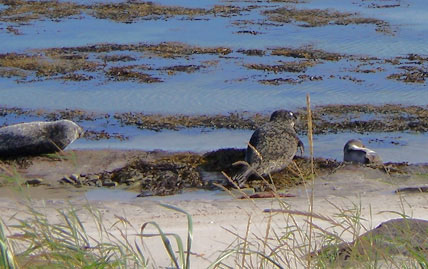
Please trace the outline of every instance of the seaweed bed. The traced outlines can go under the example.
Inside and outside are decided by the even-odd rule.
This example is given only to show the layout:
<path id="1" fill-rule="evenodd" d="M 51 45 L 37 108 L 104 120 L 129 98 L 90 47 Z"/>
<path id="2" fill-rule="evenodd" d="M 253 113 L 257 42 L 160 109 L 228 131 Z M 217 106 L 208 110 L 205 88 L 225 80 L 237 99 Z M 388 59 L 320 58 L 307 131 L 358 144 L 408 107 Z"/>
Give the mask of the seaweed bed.
<path id="1" fill-rule="evenodd" d="M 98 19 L 107 19 L 123 23 L 128 23 L 143 19 L 147 20 L 162 19 L 179 16 L 189 19 L 210 15 L 221 16 L 232 16 L 237 15 L 244 11 L 248 10 L 248 8 L 242 8 L 235 6 L 229 6 L 217 5 L 210 9 L 196 8 L 188 8 L 176 6 L 169 6 L 161 5 L 150 2 L 134 1 L 130 1 L 119 3 L 106 3 L 88 4 L 84 5 L 71 2 L 49 0 L 45 1 L 2 0 L 0 3 L 7 7 L 0 11 L 0 20 L 8 22 L 21 23 L 45 19 L 57 20 L 72 17 L 76 18 L 85 14 L 92 16 Z"/>
<path id="2" fill-rule="evenodd" d="M 162 42 L 157 44 L 142 43 L 132 44 L 122 44 L 106 43 L 84 46 L 41 49 L 18 53 L 6 53 L 0 54 L 0 77 L 13 78 L 18 82 L 34 82 L 46 80 L 79 81 L 85 82 L 90 80 L 109 81 L 132 81 L 138 83 L 156 83 L 163 82 L 171 76 L 181 73 L 192 73 L 215 68 L 225 57 L 229 56 L 241 59 L 238 68 L 245 68 L 265 73 L 281 74 L 282 77 L 258 80 L 263 84 L 280 85 L 286 83 L 301 83 L 305 81 L 312 81 L 323 80 L 326 76 L 305 74 L 313 67 L 326 61 L 335 62 L 343 60 L 341 64 L 353 64 L 345 69 L 359 77 L 332 75 L 327 78 L 348 79 L 357 83 L 362 82 L 360 74 L 383 72 L 386 78 L 406 83 L 424 83 L 428 76 L 427 57 L 423 55 L 412 54 L 391 58 L 380 58 L 341 54 L 315 49 L 309 45 L 297 48 L 287 47 L 278 47 L 261 50 L 232 49 L 227 47 L 203 47 L 177 42 Z M 251 57 L 255 56 L 273 58 L 276 64 L 253 63 Z M 157 63 L 147 63 L 151 58 L 161 58 L 171 60 L 169 65 Z M 389 65 L 394 68 L 394 72 L 384 72 Z M 205 55 L 210 57 L 201 59 L 198 55 Z"/>
<path id="3" fill-rule="evenodd" d="M 61 183 L 69 184 L 77 186 L 113 186 L 126 185 L 128 189 L 140 192 L 139 197 L 157 195 L 169 195 L 178 193 L 186 188 L 199 188 L 208 189 L 229 188 L 234 187 L 226 178 L 219 173 L 223 172 L 232 177 L 241 168 L 233 163 L 244 160 L 245 151 L 241 149 L 221 149 L 201 155 L 190 153 L 173 154 L 164 156 L 153 161 L 147 161 L 147 158 L 137 158 L 124 167 L 110 172 L 103 172 L 99 174 L 85 175 L 74 176 L 75 180 L 70 177 L 65 177 L 60 180 Z M 311 172 L 310 161 L 304 158 L 296 157 L 295 160 L 296 166 L 288 168 L 278 173 L 272 175 L 272 178 L 266 180 L 272 181 L 277 189 L 282 189 L 301 184 L 303 184 L 306 179 L 310 179 Z M 341 164 L 336 161 L 319 158 L 315 160 L 315 172 L 320 175 L 332 172 Z M 249 181 L 248 186 L 258 192 L 269 191 L 275 187 L 267 181 L 253 176 L 251 181 Z M 215 179 L 209 180 L 203 179 L 202 172 L 209 172 L 219 174 Z"/>
<path id="4" fill-rule="evenodd" d="M 229 179 L 240 170 L 240 166 L 233 163 L 244 160 L 245 150 L 228 148 L 209 152 L 202 155 L 194 153 L 171 153 L 155 151 L 151 152 L 141 152 L 129 160 L 125 165 L 110 171 L 102 170 L 103 172 L 74 174 L 57 179 L 60 184 L 79 188 L 84 187 L 115 187 L 138 192 L 140 197 L 156 195 L 170 195 L 178 193 L 187 188 L 195 188 L 208 190 L 230 188 L 235 188 Z M 286 169 L 263 178 L 252 176 L 247 183 L 247 187 L 259 193 L 268 192 L 275 189 L 282 193 L 291 187 L 303 184 L 308 180 L 312 179 L 311 159 L 296 156 L 291 164 Z M 370 167 L 381 171 L 388 175 L 401 177 L 405 175 L 427 173 L 428 165 L 411 166 L 406 163 L 385 163 L 387 164 Z M 33 163 L 47 158 L 51 162 L 62 162 L 66 155 L 24 157 L 0 160 L 0 171 L 7 167 L 12 167 L 23 169 L 30 167 Z M 320 158 L 315 158 L 314 163 L 314 177 L 329 175 L 345 165 L 335 160 Z M 52 182 L 45 182 L 41 179 L 32 179 L 25 182 L 33 187 L 41 184 L 52 186 Z M 0 186 L 4 186 L 8 184 L 3 175 L 0 175 L 2 179 Z M 216 176 L 206 176 L 211 174 Z"/>
<path id="5" fill-rule="evenodd" d="M 224 129 L 247 129 L 254 130 L 268 120 L 270 115 L 266 114 L 245 112 L 238 112 L 226 114 L 210 115 L 179 115 L 147 114 L 139 112 L 129 112 L 112 114 L 87 112 L 82 110 L 58 110 L 54 111 L 44 110 L 27 110 L 19 108 L 0 107 L 0 117 L 10 118 L 30 116 L 41 117 L 47 120 L 69 119 L 77 122 L 106 120 L 107 129 L 101 132 L 92 130 L 87 134 L 87 138 L 95 138 L 99 139 L 113 137 L 126 139 L 126 135 L 115 133 L 110 133 L 107 125 L 117 122 L 121 125 L 135 126 L 141 129 L 158 131 L 167 130 L 178 130 L 186 128 Z M 346 132 L 366 133 L 371 132 L 402 132 L 406 131 L 417 132 L 428 132 L 428 106 L 406 106 L 394 104 L 380 105 L 365 105 L 334 105 L 318 106 L 313 109 L 313 122 L 314 134 L 324 134 Z M 300 134 L 306 134 L 306 109 L 300 108 L 295 111 L 299 119 L 296 125 L 296 131 Z"/>
<path id="6" fill-rule="evenodd" d="M 54 20 L 59 20 L 67 18 L 78 18 L 87 15 L 92 16 L 98 19 L 106 19 L 121 23 L 130 23 L 140 20 L 150 20 L 167 19 L 173 17 L 177 17 L 191 20 L 199 18 L 206 18 L 209 16 L 216 16 L 227 17 L 236 16 L 249 11 L 263 7 L 258 5 L 237 6 L 229 5 L 215 5 L 211 8 L 190 8 L 186 7 L 162 5 L 151 2 L 137 1 L 129 1 L 117 3 L 112 3 L 80 4 L 64 1 L 59 2 L 51 0 L 43 1 L 3 0 L 0 3 L 6 7 L 0 11 L 0 21 L 11 22 L 18 24 L 27 23 L 31 21 L 47 19 Z M 262 13 L 267 16 L 269 20 L 282 23 L 299 22 L 306 26 L 312 27 L 333 24 L 345 25 L 350 24 L 373 24 L 377 25 L 379 31 L 386 31 L 388 24 L 381 20 L 377 19 L 360 17 L 359 14 L 342 12 L 328 9 L 324 10 L 318 9 L 299 9 L 288 7 L 281 7 L 276 9 L 263 11 Z M 289 4 L 296 4 L 304 1 L 290 0 L 277 0 L 271 2 L 285 2 Z"/>
<path id="7" fill-rule="evenodd" d="M 309 27 L 313 27 L 322 26 L 330 24 L 340 25 L 357 24 L 373 24 L 377 26 L 377 31 L 386 32 L 390 31 L 388 23 L 378 19 L 361 17 L 356 13 L 341 12 L 336 10 L 326 9 L 323 10 L 319 9 L 300 9 L 285 7 L 281 7 L 276 9 L 264 11 L 264 14 L 271 20 L 276 22 L 285 23 L 297 22 L 301 23 L 300 26 Z"/>
<path id="8" fill-rule="evenodd" d="M 231 49 L 222 47 L 205 48 L 172 42 L 165 42 L 157 44 L 133 44 L 129 45 L 109 44 L 102 44 L 80 47 L 69 47 L 38 50 L 27 53 L 10 53 L 0 54 L 0 77 L 15 77 L 20 82 L 30 82 L 44 80 L 85 81 L 96 79 L 115 81 L 123 81 L 127 80 L 142 83 L 151 83 L 164 82 L 158 76 L 162 74 L 173 75 L 179 72 L 192 73 L 210 66 L 213 62 L 202 62 L 198 64 L 189 63 L 185 65 L 155 66 L 141 63 L 141 59 L 154 57 L 167 58 L 185 58 L 189 61 L 192 56 L 197 54 L 226 55 L 231 53 Z M 129 54 L 115 54 L 119 52 L 126 52 Z"/>

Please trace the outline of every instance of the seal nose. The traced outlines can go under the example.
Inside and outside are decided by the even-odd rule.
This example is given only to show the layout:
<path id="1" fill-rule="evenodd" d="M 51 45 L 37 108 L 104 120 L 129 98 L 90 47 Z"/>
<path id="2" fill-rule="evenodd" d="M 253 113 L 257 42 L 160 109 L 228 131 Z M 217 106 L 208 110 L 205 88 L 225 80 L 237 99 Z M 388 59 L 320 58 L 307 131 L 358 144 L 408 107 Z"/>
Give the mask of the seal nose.
<path id="1" fill-rule="evenodd" d="M 85 131 L 79 124 L 78 134 L 78 138 L 82 138 L 84 136 L 85 132 Z"/>

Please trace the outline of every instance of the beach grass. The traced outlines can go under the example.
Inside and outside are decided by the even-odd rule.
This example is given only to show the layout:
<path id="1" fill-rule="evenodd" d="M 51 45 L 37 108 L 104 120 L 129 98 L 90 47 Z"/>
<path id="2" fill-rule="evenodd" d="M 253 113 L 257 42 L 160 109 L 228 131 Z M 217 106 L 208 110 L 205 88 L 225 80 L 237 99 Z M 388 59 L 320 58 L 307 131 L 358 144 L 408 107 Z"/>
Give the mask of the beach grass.
<path id="1" fill-rule="evenodd" d="M 359 235 L 371 230 L 371 215 L 363 216 L 361 203 L 354 203 L 349 207 L 339 206 L 327 200 L 337 213 L 332 216 L 314 213 L 314 174 L 312 125 L 310 99 L 308 94 L 307 101 L 307 112 L 308 134 L 311 164 L 311 175 L 310 180 L 305 176 L 304 181 L 308 202 L 308 211 L 295 210 L 279 195 L 271 178 L 263 178 L 264 182 L 271 185 L 276 208 L 260 208 L 255 200 L 251 200 L 255 214 L 264 214 L 265 229 L 263 234 L 253 232 L 254 220 L 249 214 L 245 229 L 237 231 L 224 226 L 225 232 L 232 234 L 235 239 L 224 249 L 212 250 L 220 254 L 210 262 L 209 269 L 219 268 L 427 268 L 428 262 L 425 248 L 406 249 L 404 257 L 396 254 L 402 254 L 400 248 L 407 237 L 412 238 L 411 231 L 397 238 L 371 237 L 364 242 Z M 56 209 L 56 218 L 49 217 L 28 198 L 24 217 L 15 215 L 6 221 L 0 219 L 0 269 L 8 268 L 151 268 L 156 266 L 156 262 L 152 259 L 145 242 L 146 238 L 159 238 L 163 246 L 171 268 L 191 268 L 192 245 L 197 238 L 193 238 L 193 222 L 192 215 L 174 205 L 158 204 L 160 206 L 184 215 L 187 221 L 187 238 L 165 229 L 154 220 L 143 223 L 132 223 L 124 217 L 116 216 L 113 222 L 105 220 L 102 212 L 88 204 L 78 209 L 70 203 L 64 208 Z M 8 184 L 15 183 L 21 189 L 23 180 L 17 171 L 8 169 L 0 163 L 0 179 Z M 411 219 L 405 208 L 406 200 L 400 195 L 402 208 L 401 212 L 391 212 L 401 219 Z M 88 232 L 87 225 L 94 225 L 98 234 Z M 249 196 L 234 184 L 240 194 L 250 200 Z M 82 220 L 82 214 L 91 218 Z M 232 184 L 232 179 L 225 174 Z M 388 248 L 384 248 L 386 241 Z"/>
<path id="2" fill-rule="evenodd" d="M 199 238 L 193 238 L 193 220 L 190 214 L 175 206 L 164 204 L 158 205 L 183 215 L 187 220 L 187 238 L 164 228 L 153 220 L 143 223 L 132 223 L 124 217 L 116 216 L 114 220 L 105 220 L 102 212 L 88 204 L 82 208 L 77 209 L 71 204 L 55 211 L 56 218 L 49 217 L 29 199 L 24 218 L 15 216 L 5 221 L 0 219 L 0 268 L 151 268 L 156 265 L 147 250 L 146 238 L 158 237 L 162 244 L 171 268 L 191 268 L 193 242 Z M 224 227 L 225 232 L 231 233 L 236 238 L 225 248 L 212 251 L 220 254 L 213 258 L 209 268 L 385 268 L 424 268 L 428 263 L 423 249 L 413 250 L 404 258 L 397 259 L 382 248 L 373 244 L 369 254 L 361 250 L 362 243 L 358 239 L 361 234 L 370 230 L 370 216 L 363 216 L 361 203 L 354 203 L 349 207 L 342 207 L 331 203 L 337 212 L 333 217 L 316 213 L 309 207 L 307 211 L 296 211 L 278 196 L 274 199 L 278 207 L 263 209 L 259 208 L 257 202 L 253 200 L 255 214 L 264 214 L 266 223 L 264 234 L 254 233 L 254 220 L 250 214 L 248 218 L 246 228 L 238 231 Z M 405 219 L 411 218 L 404 209 L 405 200 L 403 200 L 403 211 L 394 213 L 400 218 Z M 96 234 L 88 232 L 87 225 L 96 226 Z M 311 194 L 312 187 L 308 186 L 308 200 Z M 394 243 L 401 244 L 401 238 Z"/>

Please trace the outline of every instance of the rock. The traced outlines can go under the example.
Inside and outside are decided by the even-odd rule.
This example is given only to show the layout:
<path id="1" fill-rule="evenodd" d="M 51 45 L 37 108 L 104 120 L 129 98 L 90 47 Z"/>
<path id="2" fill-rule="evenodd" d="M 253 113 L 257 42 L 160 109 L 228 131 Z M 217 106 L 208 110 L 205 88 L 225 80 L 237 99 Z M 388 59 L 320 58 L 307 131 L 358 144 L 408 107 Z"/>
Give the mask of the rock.
<path id="1" fill-rule="evenodd" d="M 43 179 L 37 178 L 33 179 L 31 179 L 26 181 L 24 184 L 26 185 L 30 185 L 35 186 L 39 185 L 43 183 Z"/>
<path id="2" fill-rule="evenodd" d="M 87 177 L 89 181 L 94 181 L 95 182 L 100 179 L 100 176 L 98 175 L 94 175 L 96 174 L 92 175 L 87 176 Z"/>
<path id="3" fill-rule="evenodd" d="M 327 258 L 331 261 L 342 263 L 352 257 L 357 257 L 370 260 L 377 259 L 385 259 L 389 260 L 394 259 L 394 256 L 403 256 L 416 259 L 418 256 L 424 260 L 428 259 L 428 248 L 427 241 L 428 233 L 428 221 L 420 219 L 410 219 L 403 218 L 399 219 L 392 219 L 384 222 L 375 228 L 361 235 L 354 241 L 350 243 L 343 243 L 336 245 L 323 247 L 321 250 L 311 255 Z"/>
<path id="4" fill-rule="evenodd" d="M 34 155 L 52 153 L 62 150 L 71 143 L 80 137 L 83 133 L 83 129 L 75 123 L 69 120 L 58 120 L 60 121 L 46 122 L 35 122 L 16 124 L 0 128 L 0 157 L 6 158 L 20 156 Z"/>
<path id="5" fill-rule="evenodd" d="M 70 184 L 74 185 L 75 183 L 74 181 L 67 176 L 64 176 L 60 181 L 61 184 Z"/>
<path id="6" fill-rule="evenodd" d="M 103 182 L 102 185 L 104 187 L 114 187 L 118 186 L 118 183 L 116 182 L 109 181 L 109 182 L 107 181 L 105 182 Z"/>
<path id="7" fill-rule="evenodd" d="M 80 178 L 78 174 L 72 174 L 70 177 L 70 179 L 74 181 L 76 184 L 81 185 L 82 185 L 81 179 Z"/>
<path id="8" fill-rule="evenodd" d="M 127 179 L 123 182 L 126 183 L 128 185 L 130 185 L 134 183 L 135 181 L 136 183 L 136 179 L 132 177 Z"/>
<path id="9" fill-rule="evenodd" d="M 146 191 L 142 191 L 139 195 L 136 196 L 139 197 L 148 197 L 153 196 L 156 194 L 152 191 L 148 191 L 150 190 Z"/>

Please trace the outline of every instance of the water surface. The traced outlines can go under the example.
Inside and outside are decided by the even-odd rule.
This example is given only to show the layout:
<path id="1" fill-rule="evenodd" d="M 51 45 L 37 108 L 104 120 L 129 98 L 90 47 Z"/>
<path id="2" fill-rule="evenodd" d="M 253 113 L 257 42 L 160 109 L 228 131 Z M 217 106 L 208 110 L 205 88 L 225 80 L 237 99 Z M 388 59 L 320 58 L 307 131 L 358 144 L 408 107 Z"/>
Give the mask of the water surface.
<path id="1" fill-rule="evenodd" d="M 310 92 L 312 105 L 339 104 L 375 104 L 396 103 L 410 105 L 428 105 L 428 93 L 425 83 L 409 83 L 388 79 L 389 75 L 403 71 L 406 60 L 400 65 L 389 64 L 384 61 L 413 53 L 426 57 L 428 53 L 428 6 L 424 0 L 405 1 L 311 0 L 296 4 L 265 1 L 223 1 L 219 0 L 201 1 L 183 1 L 159 0 L 154 3 L 210 9 L 215 5 L 257 6 L 228 17 L 207 15 L 190 19 L 182 16 L 154 20 L 138 19 L 128 24 L 105 19 L 99 19 L 87 14 L 56 20 L 42 19 L 23 24 L 0 21 L 0 53 L 35 53 L 36 49 L 85 46 L 106 43 L 129 44 L 158 44 L 164 42 L 179 42 L 198 47 L 227 47 L 233 51 L 227 56 L 211 55 L 193 55 L 173 58 L 149 57 L 137 54 L 135 62 L 122 64 L 145 64 L 154 70 L 170 65 L 195 65 L 205 62 L 216 63 L 192 73 L 183 72 L 170 75 L 165 72 L 157 74 L 164 82 L 150 84 L 131 81 L 112 81 L 97 74 L 94 80 L 76 82 L 45 78 L 30 82 L 21 82 L 15 77 L 0 77 L 0 105 L 10 107 L 15 106 L 34 109 L 81 109 L 106 113 L 133 111 L 137 112 L 169 114 L 210 114 L 246 111 L 269 113 L 278 108 L 294 109 L 305 105 L 305 95 Z M 118 130 L 130 139 L 123 141 L 113 139 L 96 141 L 78 140 L 69 148 L 111 148 L 203 152 L 228 147 L 245 148 L 252 131 L 219 130 L 207 132 L 196 129 L 156 132 L 109 125 L 110 131 Z M 315 137 L 315 155 L 341 160 L 343 144 L 350 138 L 359 138 L 379 153 L 385 161 L 427 162 L 428 157 L 424 153 L 426 135 L 409 133 L 386 133 L 362 135 L 351 133 Z M 281 7 L 304 9 L 333 9 L 343 12 L 356 12 L 362 17 L 370 17 L 383 20 L 389 24 L 391 31 L 383 32 L 376 31 L 376 25 L 370 24 L 329 25 L 317 27 L 302 27 L 302 22 L 280 23 L 267 21 L 264 11 Z M 296 61 L 300 59 L 271 55 L 270 49 L 278 47 L 298 48 L 302 46 L 310 46 L 315 49 L 344 54 L 355 57 L 337 61 L 317 60 L 315 65 L 300 73 L 286 72 L 277 73 L 246 68 L 245 64 L 261 64 L 274 65 L 286 61 Z M 305 80 L 299 83 L 263 84 L 261 80 L 298 78 L 299 74 L 323 78 L 319 80 Z M 240 53 L 241 49 L 258 49 L 266 52 L 265 56 L 251 56 Z M 377 57 L 374 61 L 363 62 L 355 59 L 361 57 Z M 0 124 L 14 124 L 14 119 L 1 119 Z M 357 68 L 378 70 L 374 72 L 355 72 Z M 6 30 L 9 26 L 18 29 L 19 35 Z M 373 8 L 387 4 L 398 5 L 390 8 Z M 102 128 L 85 123 L 85 128 L 98 129 Z M 426 64 L 422 61 L 420 68 L 427 70 Z M 100 55 L 88 54 L 90 59 Z M 122 1 L 96 1 L 102 3 Z M 75 0 L 85 5 L 87 1 Z M 0 9 L 7 7 L 0 4 Z"/>
<path id="2" fill-rule="evenodd" d="M 12 23 L 1 22 L 0 40 L 1 44 L 0 52 L 25 52 L 41 48 L 83 46 L 102 43 L 117 43 L 121 44 L 138 43 L 156 44 L 167 41 L 180 42 L 201 47 L 226 46 L 236 51 L 240 49 L 267 49 L 277 47 L 297 47 L 310 45 L 317 49 L 350 55 L 371 56 L 391 58 L 412 53 L 428 55 L 427 37 L 428 33 L 428 8 L 424 1 L 339 1 L 327 1 L 313 0 L 298 5 L 257 1 L 206 1 L 154 1 L 163 4 L 205 8 L 228 4 L 242 6 L 258 5 L 258 7 L 232 17 L 206 16 L 193 20 L 178 17 L 158 20 L 137 20 L 131 23 L 123 23 L 102 19 L 97 19 L 87 14 L 57 21 L 47 20 L 36 21 L 17 27 L 21 34 L 17 36 L 3 29 Z M 228 57 L 207 56 L 207 60 L 217 60 L 218 64 L 208 69 L 191 74 L 183 73 L 172 76 L 164 75 L 164 82 L 148 84 L 135 82 L 93 81 L 69 82 L 50 80 L 32 83 L 17 83 L 14 78 L 0 78 L 0 105 L 17 106 L 29 108 L 77 108 L 103 112 L 132 111 L 163 113 L 224 113 L 237 110 L 260 111 L 271 111 L 278 108 L 293 108 L 304 105 L 305 94 L 310 92 L 314 104 L 320 105 L 335 103 L 382 103 L 427 104 L 428 96 L 425 83 L 405 83 L 387 79 L 388 75 L 400 69 L 379 63 L 384 70 L 373 74 L 356 73 L 348 71 L 361 63 L 345 61 L 333 62 L 324 61 L 304 72 L 311 76 L 323 76 L 323 81 L 308 81 L 298 84 L 266 85 L 258 81 L 264 79 L 295 77 L 299 74 L 256 71 L 242 67 L 246 63 L 277 63 L 285 58 L 268 55 L 263 57 L 249 56 L 234 53 Z M 370 24 L 330 25 L 318 27 L 302 27 L 297 23 L 267 25 L 258 23 L 266 21 L 263 11 L 284 6 L 314 9 L 332 8 L 344 12 L 357 12 L 363 17 L 372 17 L 384 20 L 391 25 L 392 34 L 375 31 L 377 26 Z M 144 58 L 143 62 L 155 66 L 176 62 L 176 59 Z M 401 6 L 390 8 L 371 8 L 371 2 L 378 4 L 397 3 Z M 197 56 L 182 60 L 185 64 L 193 64 L 200 61 Z M 357 83 L 346 79 L 352 76 L 362 81 Z M 254 31 L 260 34 L 245 34 L 238 31 Z M 241 22 L 251 21 L 255 24 Z"/>

